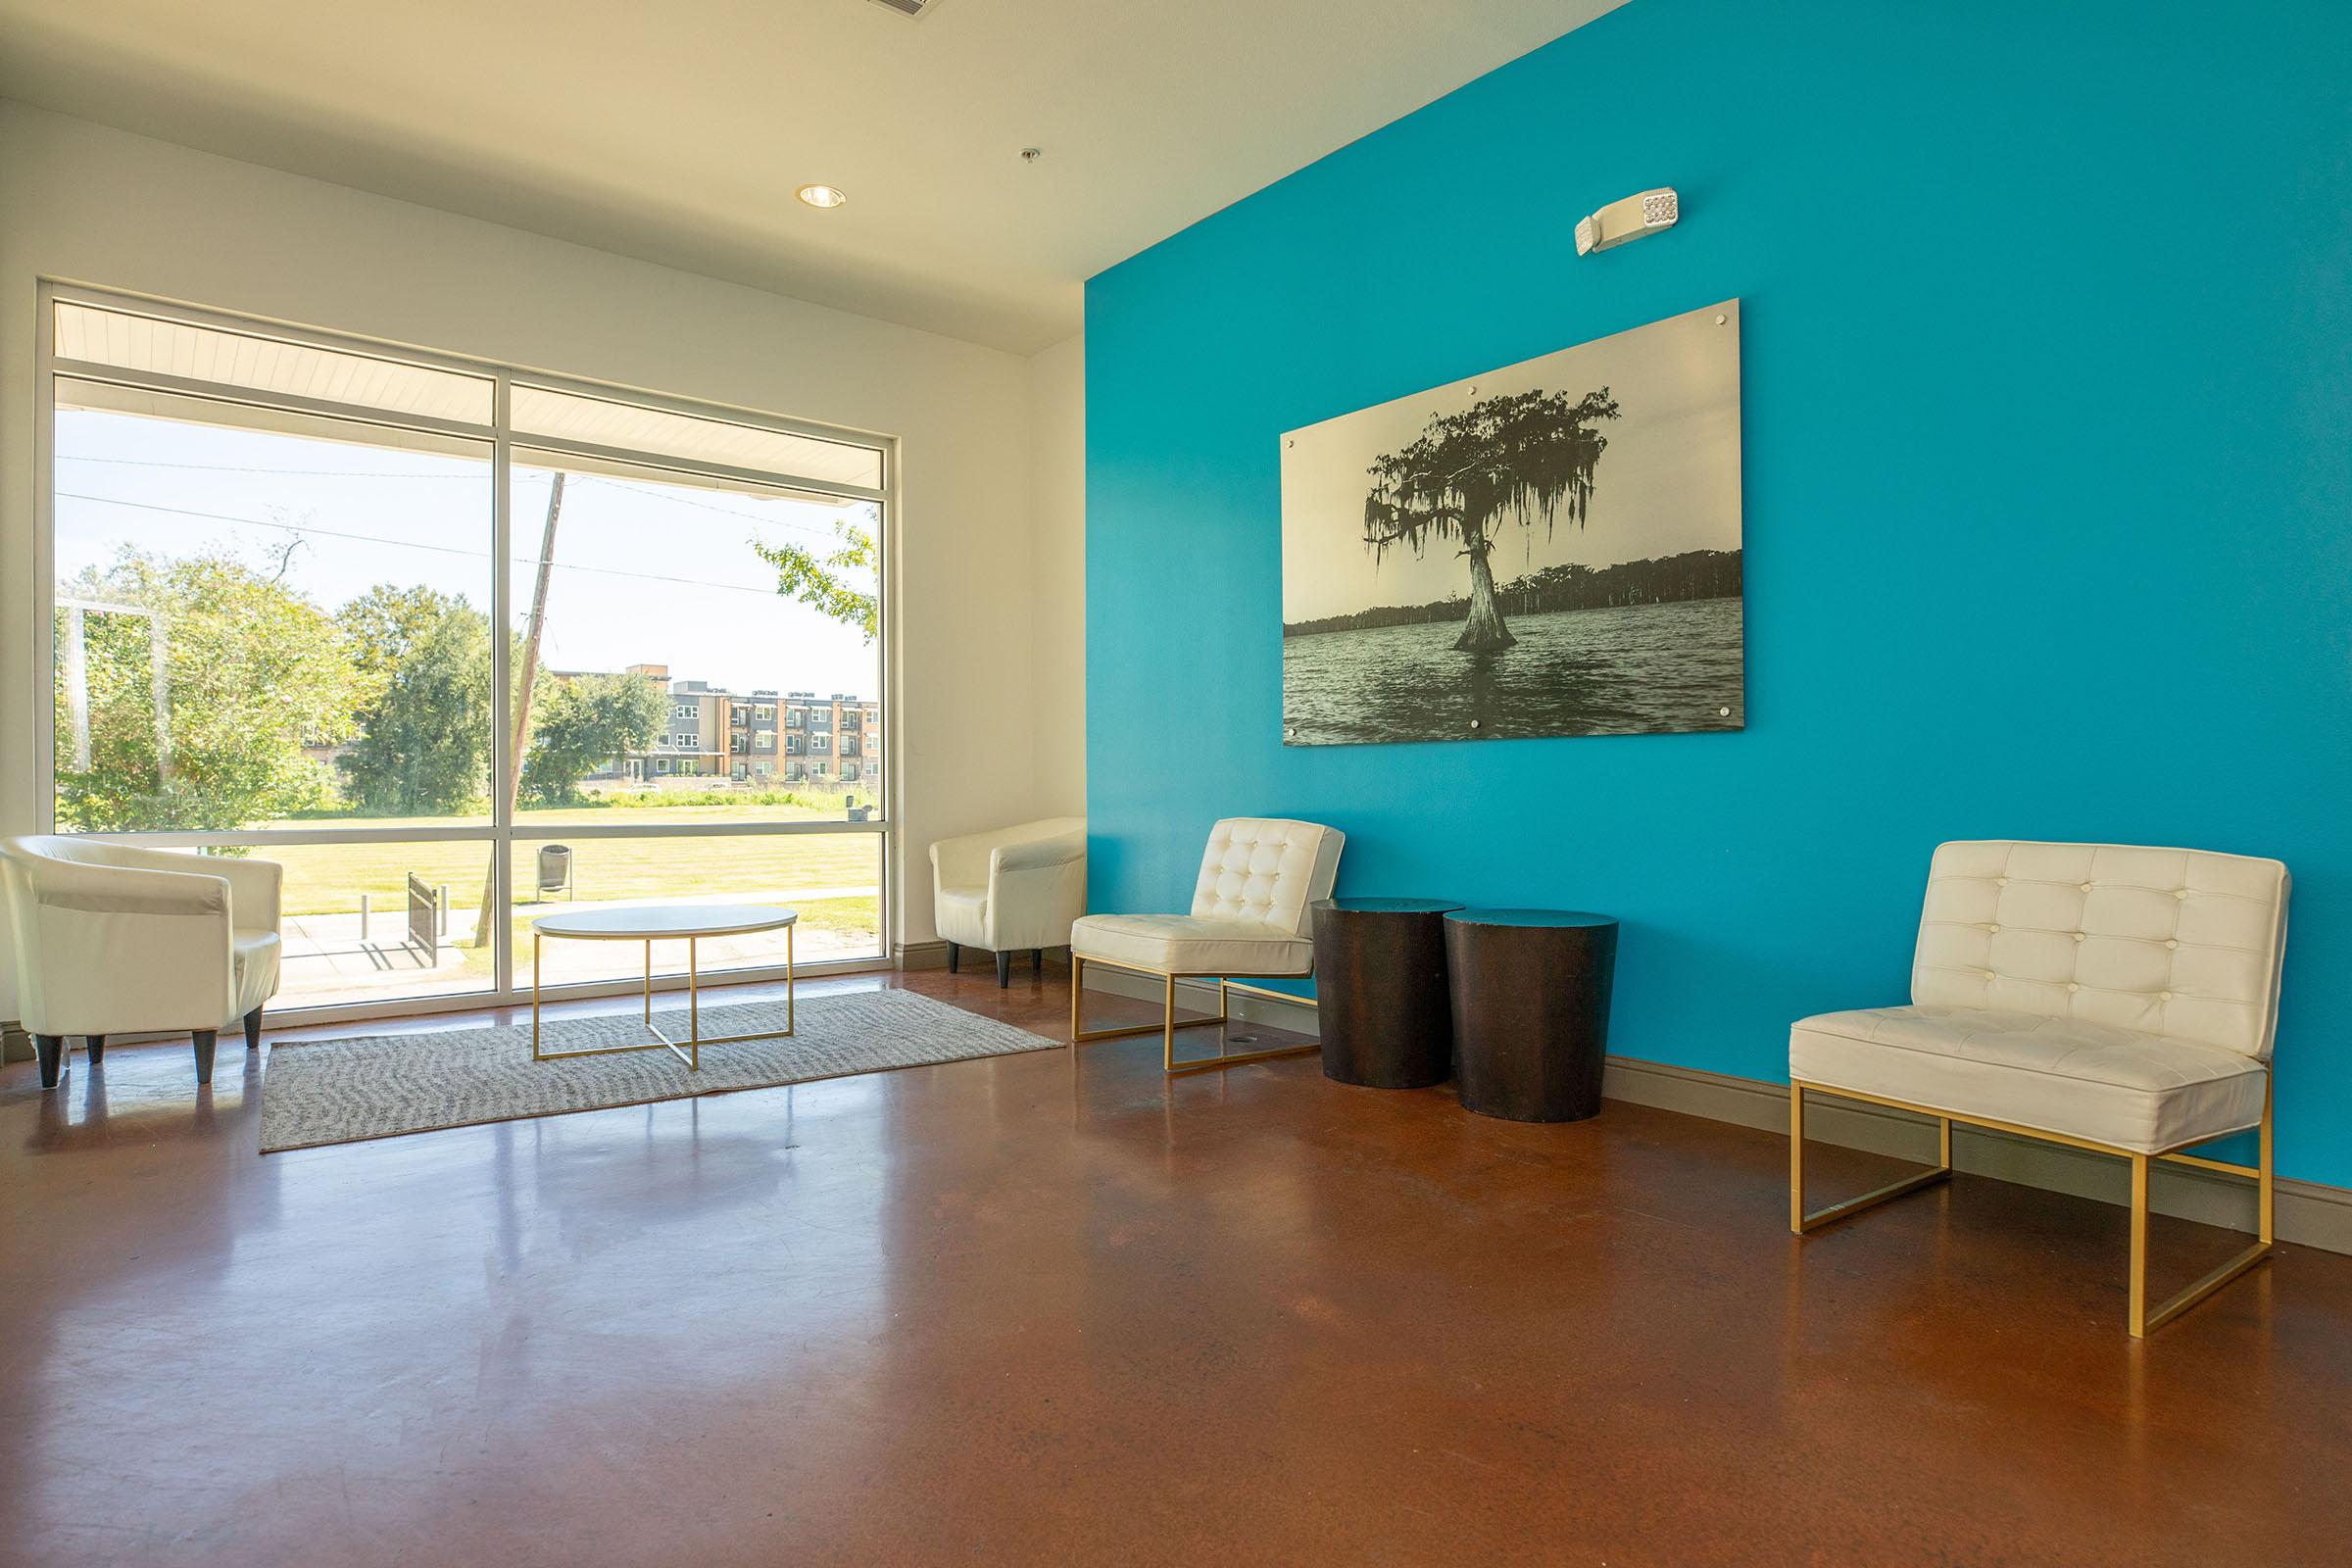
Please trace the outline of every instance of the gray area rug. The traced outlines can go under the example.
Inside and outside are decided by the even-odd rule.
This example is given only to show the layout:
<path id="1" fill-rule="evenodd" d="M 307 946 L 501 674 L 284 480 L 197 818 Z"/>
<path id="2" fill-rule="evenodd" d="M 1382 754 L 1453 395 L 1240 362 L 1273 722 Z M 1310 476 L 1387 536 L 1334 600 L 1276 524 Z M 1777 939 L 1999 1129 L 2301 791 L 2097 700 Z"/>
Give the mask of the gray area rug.
<path id="1" fill-rule="evenodd" d="M 662 1049 L 535 1063 L 529 1024 L 272 1045 L 264 1077 L 260 1144 L 262 1153 L 430 1130 L 640 1103 L 1060 1047 L 1059 1043 L 908 992 L 885 989 L 802 999 L 794 1037 L 703 1047 L 699 1074 Z M 641 1012 L 626 1010 L 604 1016 L 550 1018 L 543 1025 L 543 1050 L 572 1050 L 646 1041 Z M 781 1001 L 702 1008 L 705 1035 L 730 1035 L 783 1027 Z M 656 1010 L 656 1020 L 673 1040 L 689 1032 L 685 1011 Z"/>

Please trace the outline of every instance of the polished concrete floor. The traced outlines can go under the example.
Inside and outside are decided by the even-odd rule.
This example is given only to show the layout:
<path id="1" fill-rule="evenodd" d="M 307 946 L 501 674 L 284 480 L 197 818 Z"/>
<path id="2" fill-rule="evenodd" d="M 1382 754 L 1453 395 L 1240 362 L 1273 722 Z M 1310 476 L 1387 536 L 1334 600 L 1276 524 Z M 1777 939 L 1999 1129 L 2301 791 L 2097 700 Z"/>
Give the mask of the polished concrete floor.
<path id="1" fill-rule="evenodd" d="M 1330 1084 L 1307 1058 L 1165 1081 L 1151 1039 L 274 1155 L 254 1152 L 264 1062 L 223 1041 L 216 1085 L 196 1091 L 185 1047 L 122 1048 L 43 1095 L 28 1063 L 1 1070 L 0 1561 L 9 1564 L 726 1564 L 776 1563 L 2312 1564 L 2352 1562 L 2352 1259 L 2296 1248 L 2143 1345 L 2122 1333 L 2124 1228 L 2118 1209 L 1968 1177 L 1800 1244 L 1786 1233 L 1783 1140 L 1617 1102 L 1587 1124 L 1517 1127 L 1463 1114 L 1446 1090 L 1384 1094 Z M 916 989 L 1048 1033 L 1064 1028 L 1066 990 L 1026 976 L 908 976 Z M 2160 1275 L 2182 1280 L 2230 1249 L 2224 1232 L 2159 1225 Z M 1879 1174 L 1877 1161 L 1825 1150 L 1812 1161 L 1823 1192 Z"/>

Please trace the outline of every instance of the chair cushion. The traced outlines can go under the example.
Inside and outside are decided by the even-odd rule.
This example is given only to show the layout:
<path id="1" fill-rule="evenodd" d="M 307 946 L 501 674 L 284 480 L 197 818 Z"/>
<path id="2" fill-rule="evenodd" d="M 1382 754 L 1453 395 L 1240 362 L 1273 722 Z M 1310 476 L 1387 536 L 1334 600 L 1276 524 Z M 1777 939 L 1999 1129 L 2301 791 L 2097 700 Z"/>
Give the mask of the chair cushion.
<path id="1" fill-rule="evenodd" d="M 987 947 L 989 943 L 986 927 L 987 890 L 985 886 L 963 887 L 939 886 L 935 890 L 935 926 L 942 940 L 966 946 Z"/>
<path id="2" fill-rule="evenodd" d="M 1960 841 L 1940 845 L 1934 855 L 1917 945 L 1910 1000 L 1915 1004 L 2036 1013 L 2269 1057 L 2274 1034 L 2289 884 L 2286 868 L 2277 860 L 2175 849 L 2004 841 Z"/>
<path id="3" fill-rule="evenodd" d="M 1086 915 L 1073 922 L 1070 946 L 1077 956 L 1137 965 L 1165 972 L 1192 975 L 1299 975 L 1312 968 L 1312 943 L 1280 926 L 1256 921 L 1172 914 Z"/>
<path id="4" fill-rule="evenodd" d="M 1790 1033 L 1790 1076 L 1810 1085 L 1853 1091 L 1965 1115 L 1979 1116 L 2133 1152 L 2156 1153 L 2260 1123 L 2268 1075 L 2264 1063 L 2231 1049 L 2036 1013 L 1913 1004 L 1830 1013 L 1799 1020 Z"/>
<path id="5" fill-rule="evenodd" d="M 236 998 L 234 1017 L 240 1017 L 266 1003 L 276 992 L 281 958 L 281 939 L 276 930 L 257 933 L 237 933 L 232 937 L 233 988 Z"/>

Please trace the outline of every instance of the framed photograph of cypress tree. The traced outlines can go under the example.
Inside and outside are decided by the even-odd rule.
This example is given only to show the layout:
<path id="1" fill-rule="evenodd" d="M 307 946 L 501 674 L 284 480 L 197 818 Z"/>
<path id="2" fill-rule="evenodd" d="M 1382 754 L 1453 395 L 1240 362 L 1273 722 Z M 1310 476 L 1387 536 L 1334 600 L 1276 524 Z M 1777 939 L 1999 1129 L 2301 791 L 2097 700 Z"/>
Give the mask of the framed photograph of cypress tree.
<path id="1" fill-rule="evenodd" d="M 1741 729 L 1744 724 L 1739 302 L 1731 300 L 1287 432 L 1282 438 L 1284 741 L 1298 746 Z"/>

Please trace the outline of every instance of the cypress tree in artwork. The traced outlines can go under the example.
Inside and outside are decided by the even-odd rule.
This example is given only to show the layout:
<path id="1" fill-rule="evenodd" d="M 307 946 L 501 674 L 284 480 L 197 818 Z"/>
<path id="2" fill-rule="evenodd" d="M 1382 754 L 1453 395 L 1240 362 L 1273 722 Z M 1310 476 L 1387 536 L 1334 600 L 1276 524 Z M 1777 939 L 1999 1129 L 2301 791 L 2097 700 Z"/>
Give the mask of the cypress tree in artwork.
<path id="1" fill-rule="evenodd" d="M 1499 613 L 1489 558 L 1497 532 L 1506 521 L 1528 528 L 1541 519 L 1548 534 L 1561 513 L 1581 528 L 1585 521 L 1605 438 L 1594 428 L 1599 420 L 1618 418 L 1620 409 L 1605 387 L 1577 400 L 1566 393 L 1530 392 L 1493 396 L 1460 413 L 1434 416 L 1420 437 L 1399 452 L 1382 455 L 1369 468 L 1373 483 L 1365 504 L 1364 544 L 1380 559 L 1392 546 L 1406 545 L 1420 556 L 1432 537 L 1458 542 L 1469 563 L 1472 605 L 1456 650 L 1497 654 L 1516 643 Z"/>

